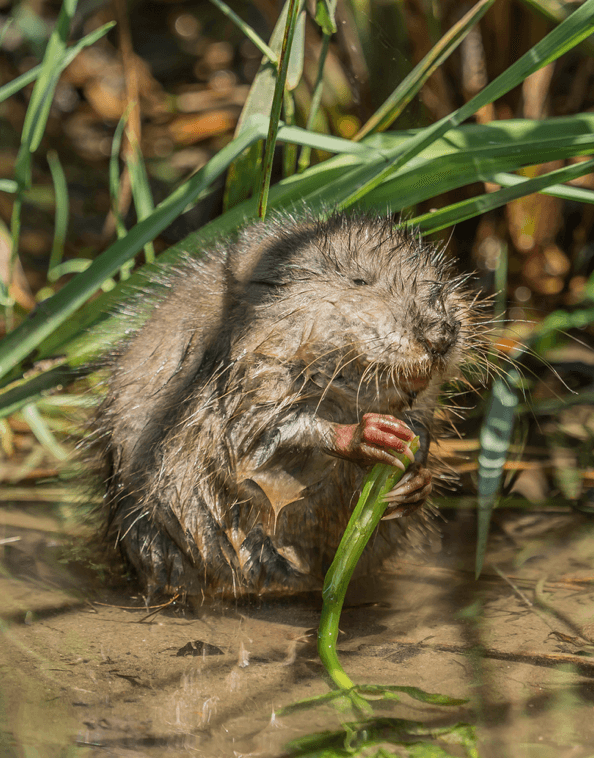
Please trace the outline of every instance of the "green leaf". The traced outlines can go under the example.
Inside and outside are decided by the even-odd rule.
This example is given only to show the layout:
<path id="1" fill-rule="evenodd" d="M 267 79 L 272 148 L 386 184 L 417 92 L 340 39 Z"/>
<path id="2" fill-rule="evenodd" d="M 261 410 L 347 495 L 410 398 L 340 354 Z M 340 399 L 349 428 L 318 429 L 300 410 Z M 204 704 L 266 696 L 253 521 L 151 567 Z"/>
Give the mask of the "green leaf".
<path id="1" fill-rule="evenodd" d="M 520 382 L 520 374 L 512 368 L 508 373 L 506 380 L 499 379 L 495 381 L 479 437 L 481 450 L 478 460 L 479 467 L 478 498 L 477 550 L 475 570 L 476 579 L 480 576 L 483 564 L 492 512 L 495 506 L 514 426 L 515 414 L 518 403 L 518 394 L 515 388 Z"/>
<path id="2" fill-rule="evenodd" d="M 124 132 L 133 104 L 130 102 L 117 124 L 112 141 L 110 153 L 109 168 L 109 184 L 111 204 L 111 208 L 115 223 L 116 234 L 119 239 L 125 237 L 127 231 L 120 213 L 120 165 L 119 160 Z"/>
<path id="3" fill-rule="evenodd" d="M 7 179 L 0 179 L 0 191 L 8 193 L 15 193 L 18 189 L 18 185 L 16 181 Z"/>
<path id="4" fill-rule="evenodd" d="M 151 215 L 133 227 L 125 238 L 117 241 L 94 261 L 85 273 L 72 279 L 52 298 L 41 303 L 35 312 L 0 343 L 0 377 L 4 376 L 36 348 L 43 339 L 56 331 L 65 320 L 75 312 L 80 305 L 100 288 L 103 282 L 114 274 L 126 261 L 131 259 L 146 243 L 151 241 L 187 207 L 229 164 L 250 143 L 261 137 L 265 124 L 255 123 L 242 136 L 225 147 L 205 166 L 161 203 Z"/>
<path id="5" fill-rule="evenodd" d="M 366 195 L 392 173 L 410 161 L 424 149 L 453 127 L 457 126 L 481 108 L 497 99 L 519 84 L 530 75 L 562 55 L 591 34 L 594 30 L 594 0 L 587 0 L 574 13 L 461 108 L 410 138 L 405 145 L 394 154 L 389 156 L 389 163 L 388 167 L 374 166 L 366 166 L 350 172 L 345 178 L 344 186 L 336 199 L 337 205 L 341 208 L 349 207 Z"/>
<path id="6" fill-rule="evenodd" d="M 66 50 L 64 57 L 59 63 L 60 73 L 67 67 L 83 48 L 93 44 L 115 26 L 115 22 L 109 22 L 83 38 L 74 45 Z M 0 103 L 37 79 L 42 70 L 42 64 L 34 67 L 20 76 L 0 87 Z M 58 63 L 54 60 L 54 64 Z"/>
<path id="7" fill-rule="evenodd" d="M 261 38 L 250 25 L 244 21 L 222 0 L 210 0 L 214 5 L 231 20 L 260 51 L 273 65 L 278 66 L 278 58 L 276 54 Z"/>
<path id="8" fill-rule="evenodd" d="M 402 112 L 420 90 L 426 81 L 445 60 L 450 56 L 493 3 L 495 0 L 479 0 L 442 38 L 404 79 L 353 138 L 358 141 L 368 134 L 387 129 Z"/>
<path id="9" fill-rule="evenodd" d="M 10 385 L 0 389 L 0 419 L 22 409 L 26 404 L 35 403 L 44 396 L 44 394 L 56 386 L 62 384 L 69 384 L 73 379 L 75 374 L 68 366 L 64 365 L 65 361 L 60 361 L 60 365 L 40 371 L 37 375 L 17 380 Z"/>
<path id="10" fill-rule="evenodd" d="M 31 185 L 31 157 L 39 145 L 44 132 L 55 88 L 62 71 L 74 58 L 82 48 L 97 41 L 112 27 L 113 23 L 107 24 L 90 34 L 70 49 L 66 49 L 66 43 L 69 32 L 71 18 L 76 7 L 76 0 L 64 0 L 57 22 L 46 49 L 43 62 L 36 73 L 37 80 L 30 99 L 21 136 L 21 145 L 15 162 L 16 195 L 13 205 L 11 221 L 12 251 L 9 267 L 9 279 L 12 275 L 19 247 L 23 193 Z M 11 325 L 11 301 L 8 297 L 5 304 L 7 325 Z M 0 101 L 17 91 L 9 87 L 0 89 Z M 24 86 L 24 80 L 20 79 L 20 86 Z"/>
<path id="11" fill-rule="evenodd" d="M 31 153 L 36 151 L 43 136 L 56 85 L 62 69 L 56 62 L 64 59 L 68 39 L 70 31 L 70 24 L 77 5 L 77 0 L 64 0 L 54 30 L 51 35 L 46 49 L 40 72 L 33 90 L 27 111 L 21 137 L 21 142 L 24 148 Z"/>
<path id="12" fill-rule="evenodd" d="M 126 161 L 130 175 L 131 189 L 137 216 L 137 221 L 141 221 L 150 216 L 154 209 L 154 204 L 144 161 L 142 154 L 138 145 L 134 145 L 132 152 L 127 157 Z M 144 245 L 145 257 L 147 263 L 153 262 L 155 258 L 154 247 L 152 240 Z"/>
<path id="13" fill-rule="evenodd" d="M 286 90 L 293 91 L 297 87 L 300 82 L 303 75 L 303 71 L 305 54 L 305 29 L 306 15 L 305 10 L 301 9 L 297 14 L 291 47 L 291 51 L 288 62 L 286 80 Z"/>
<path id="14" fill-rule="evenodd" d="M 449 696 L 436 693 L 430 693 L 415 687 L 409 686 L 387 685 L 367 685 L 363 684 L 358 686 L 358 691 L 362 694 L 378 694 L 394 692 L 401 692 L 418 701 L 430 704 L 448 706 L 455 706 L 462 705 L 468 702 L 468 699 L 453 698 Z"/>
<path id="15" fill-rule="evenodd" d="M 269 46 L 275 56 L 275 64 L 271 64 L 267 57 L 262 62 L 254 80 L 240 116 L 235 136 L 240 136 L 248 123 L 253 118 L 270 117 L 275 89 L 278 60 L 280 60 L 285 30 L 287 22 L 290 0 L 286 0 L 270 39 Z M 249 197 L 260 183 L 261 179 L 260 173 L 262 157 L 261 145 L 255 145 L 231 165 L 226 184 L 224 204 L 226 211 Z M 299 12 L 303 8 L 304 0 L 299 0 Z M 293 55 L 302 54 L 294 50 Z"/>
<path id="16" fill-rule="evenodd" d="M 301 6 L 301 0 L 288 0 L 288 12 L 280 56 L 279 69 L 277 73 L 270 115 L 269 128 L 265 146 L 262 180 L 260 191 L 258 214 L 261 219 L 265 218 L 266 214 L 274 154 L 279 126 L 281 110 L 283 102 L 288 71 L 291 60 L 292 44 L 298 17 Z M 301 66 L 304 61 L 301 57 Z"/>
<path id="17" fill-rule="evenodd" d="M 568 17 L 573 9 L 572 4 L 563 0 L 522 0 L 526 6 L 535 11 L 553 24 L 558 24 Z M 594 45 L 588 38 L 581 43 L 584 52 L 591 56 L 594 55 Z"/>
<path id="18" fill-rule="evenodd" d="M 47 423 L 34 404 L 30 403 L 22 407 L 22 416 L 39 442 L 58 460 L 63 461 L 69 457 L 69 453 L 60 445 Z"/>
<path id="19" fill-rule="evenodd" d="M 417 227 L 426 233 L 438 231 L 506 204 L 516 199 L 538 191 L 542 188 L 552 186 L 559 182 L 568 181 L 590 173 L 594 170 L 594 160 L 574 164 L 513 185 L 495 192 L 488 193 L 456 203 L 434 212 L 427 213 L 411 219 L 408 223 Z"/>
<path id="20" fill-rule="evenodd" d="M 58 280 L 54 270 L 60 263 L 63 256 L 69 217 L 69 198 L 66 180 L 58 155 L 55 151 L 49 151 L 47 157 L 54 186 L 55 198 L 55 225 L 53 242 L 48 269 L 48 280 L 52 282 Z"/>
<path id="21" fill-rule="evenodd" d="M 321 28 L 324 34 L 330 36 L 335 33 L 336 33 L 337 29 L 335 20 L 336 0 L 316 0 L 315 21 Z"/>
<path id="22" fill-rule="evenodd" d="M 323 91 L 325 62 L 329 51 L 330 37 L 332 34 L 325 32 L 323 36 L 319 59 L 315 85 L 311 100 L 306 127 L 308 131 L 313 130 L 320 108 Z M 311 146 L 304 146 L 299 157 L 298 168 L 300 174 L 309 166 L 311 158 Z"/>
<path id="23" fill-rule="evenodd" d="M 552 185 L 540 189 L 539 192 L 542 194 L 573 201 L 594 204 L 594 191 L 582 187 L 558 185 Z M 496 172 L 491 177 L 490 181 L 505 187 L 512 187 L 523 183 L 529 180 L 525 177 L 520 176 L 503 172 Z"/>

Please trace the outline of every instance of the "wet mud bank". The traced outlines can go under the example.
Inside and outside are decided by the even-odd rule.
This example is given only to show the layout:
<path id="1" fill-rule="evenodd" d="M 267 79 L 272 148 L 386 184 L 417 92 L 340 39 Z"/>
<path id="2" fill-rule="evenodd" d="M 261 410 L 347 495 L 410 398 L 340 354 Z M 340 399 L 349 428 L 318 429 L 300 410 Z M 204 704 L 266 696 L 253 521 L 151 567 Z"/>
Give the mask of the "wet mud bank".
<path id="1" fill-rule="evenodd" d="M 314 596 L 274 602 L 206 605 L 192 609 L 176 604 L 148 609 L 129 583 L 106 589 L 96 571 L 75 561 L 63 562 L 72 540 L 41 505 L 27 508 L 4 506 L 0 509 L 1 596 L 0 695 L 0 751 L 3 756 L 190 756 L 285 755 L 287 742 L 305 735 L 338 728 L 344 716 L 330 705 L 278 716 L 281 707 L 330 690 L 314 647 L 321 600 Z M 594 524 L 587 516 L 561 509 L 544 513 L 497 512 L 484 574 L 478 582 L 473 579 L 475 520 L 471 510 L 447 511 L 441 544 L 432 552 L 405 551 L 373 579 L 354 586 L 342 616 L 339 652 L 344 667 L 356 683 L 414 686 L 433 693 L 468 699 L 467 704 L 447 707 L 417 702 L 403 695 L 400 702 L 375 704 L 376 715 L 410 719 L 436 729 L 463 721 L 476 726 L 479 756 L 589 756 L 594 748 L 594 723 L 590 716 L 594 702 Z M 456 746 L 451 755 L 468 754 Z"/>

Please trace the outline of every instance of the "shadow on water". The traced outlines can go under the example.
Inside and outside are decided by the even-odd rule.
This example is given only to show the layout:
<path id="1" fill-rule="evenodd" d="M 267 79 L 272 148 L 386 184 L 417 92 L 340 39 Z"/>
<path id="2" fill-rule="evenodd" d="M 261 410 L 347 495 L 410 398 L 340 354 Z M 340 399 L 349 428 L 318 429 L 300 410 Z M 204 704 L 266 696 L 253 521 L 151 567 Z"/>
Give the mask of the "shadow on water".
<path id="1" fill-rule="evenodd" d="M 449 511 L 440 551 L 427 555 L 407 549 L 379 575 L 351 588 L 342 617 L 338 649 L 344 667 L 355 682 L 415 687 L 468 702 L 448 707 L 418 701 L 400 693 L 400 702 L 373 701 L 373 715 L 365 717 L 328 705 L 281 712 L 289 704 L 330 691 L 315 646 L 321 599 L 314 597 L 247 605 L 210 605 L 191 610 L 173 603 L 151 615 L 131 584 L 110 585 L 81 549 L 87 537 L 64 533 L 47 506 L 7 507 L 0 508 L 0 580 L 2 644 L 0 648 L 0 754 L 9 758 L 24 756 L 217 756 L 409 755 L 413 756 L 550 757 L 587 758 L 594 750 L 594 645 L 593 524 L 584 516 L 569 512 L 498 512 L 484 576 L 476 583 L 473 577 L 475 515 L 465 510 Z M 477 743 L 469 727 L 454 727 L 461 722 L 476 727 Z"/>

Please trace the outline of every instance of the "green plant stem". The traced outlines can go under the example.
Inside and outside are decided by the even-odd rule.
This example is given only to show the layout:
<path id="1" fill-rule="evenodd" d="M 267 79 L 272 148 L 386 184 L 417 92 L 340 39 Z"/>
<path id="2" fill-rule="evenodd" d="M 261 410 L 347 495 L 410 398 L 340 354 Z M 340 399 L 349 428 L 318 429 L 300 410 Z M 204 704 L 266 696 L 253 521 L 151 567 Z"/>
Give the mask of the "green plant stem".
<path id="1" fill-rule="evenodd" d="M 62 261 L 68 226 L 69 212 L 69 202 L 67 181 L 56 150 L 52 150 L 47 152 L 47 158 L 55 190 L 55 226 L 54 237 L 48 269 L 48 281 L 53 282 L 57 280 L 54 272 L 56 268 Z"/>
<path id="2" fill-rule="evenodd" d="M 331 33 L 324 33 L 320 53 L 318 64 L 318 69 L 308 116 L 306 127 L 307 130 L 312 131 L 314 127 L 315 122 L 321 103 L 324 85 L 324 68 L 329 49 Z M 299 173 L 303 172 L 310 165 L 311 153 L 311 147 L 305 145 L 301 151 L 299 159 L 298 168 Z"/>
<path id="3" fill-rule="evenodd" d="M 361 495 L 354 509 L 333 561 L 326 575 L 323 588 L 323 605 L 318 634 L 318 652 L 322 661 L 332 680 L 339 688 L 352 690 L 355 686 L 340 664 L 336 650 L 339 620 L 347 588 L 355 568 L 367 543 L 385 512 L 386 506 L 384 495 L 393 489 L 405 472 L 385 464 L 376 464 L 366 478 Z M 409 446 L 413 454 L 419 449 L 419 438 L 415 437 Z M 406 467 L 410 462 L 406 455 L 396 454 Z"/>
<path id="4" fill-rule="evenodd" d="M 245 35 L 274 66 L 278 71 L 278 58 L 274 52 L 251 27 L 232 10 L 226 3 L 221 0 L 211 0 L 212 3 L 236 25 Z"/>
<path id="5" fill-rule="evenodd" d="M 300 7 L 298 0 L 289 0 L 286 26 L 281 49 L 280 62 L 273 98 L 264 158 L 262 179 L 258 207 L 258 215 L 260 219 L 264 219 L 266 215 L 274 151 L 276 145 L 281 109 L 284 97 L 285 86 L 290 59 L 292 43 Z"/>

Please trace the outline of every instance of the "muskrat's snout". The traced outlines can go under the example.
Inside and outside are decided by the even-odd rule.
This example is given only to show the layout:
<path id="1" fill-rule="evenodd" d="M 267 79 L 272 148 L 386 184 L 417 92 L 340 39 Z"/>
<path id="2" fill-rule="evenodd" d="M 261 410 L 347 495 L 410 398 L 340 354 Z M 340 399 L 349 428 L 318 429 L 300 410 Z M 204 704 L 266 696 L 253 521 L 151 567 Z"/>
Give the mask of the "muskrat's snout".
<path id="1" fill-rule="evenodd" d="M 416 335 L 417 339 L 423 344 L 433 358 L 443 358 L 456 342 L 462 322 L 452 319 L 437 322 L 433 324 L 428 328 L 419 331 Z"/>

